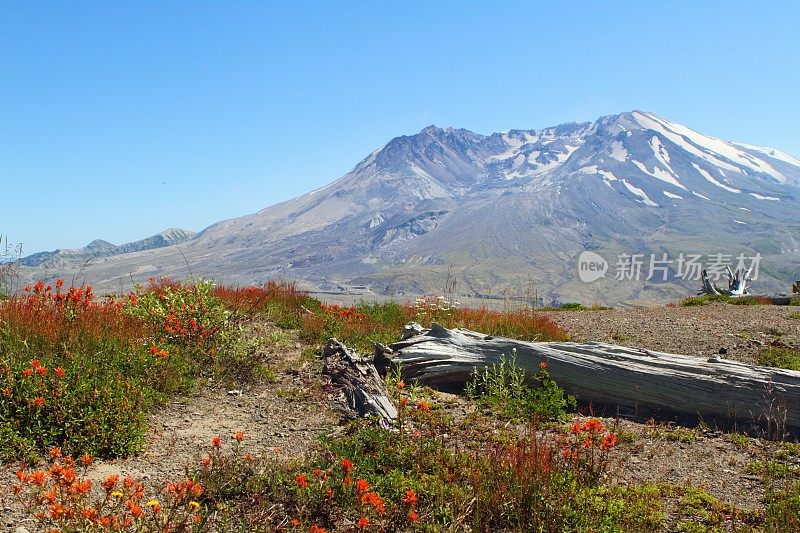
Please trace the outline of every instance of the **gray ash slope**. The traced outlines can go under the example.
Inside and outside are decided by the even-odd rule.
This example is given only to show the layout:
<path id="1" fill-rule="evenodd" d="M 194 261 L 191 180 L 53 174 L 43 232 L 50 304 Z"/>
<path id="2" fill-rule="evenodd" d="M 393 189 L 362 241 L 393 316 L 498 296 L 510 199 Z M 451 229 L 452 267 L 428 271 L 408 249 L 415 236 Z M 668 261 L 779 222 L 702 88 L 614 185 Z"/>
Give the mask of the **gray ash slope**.
<path id="1" fill-rule="evenodd" d="M 87 280 L 113 285 L 132 274 L 138 280 L 154 275 L 185 276 L 189 271 L 230 283 L 258 282 L 274 277 L 301 280 L 321 289 L 333 282 L 369 285 L 375 292 L 393 295 L 440 291 L 449 264 L 460 279 L 462 293 L 498 294 L 533 283 L 541 295 L 560 299 L 614 304 L 671 299 L 690 292 L 695 283 L 679 279 L 614 281 L 613 265 L 619 253 L 667 253 L 671 259 L 681 253 L 763 254 L 758 286 L 762 291 L 784 289 L 800 264 L 800 161 L 778 150 L 723 141 L 699 133 L 654 114 L 636 111 L 599 118 L 596 122 L 567 124 L 540 130 L 517 130 L 485 136 L 462 129 L 427 127 L 416 135 L 397 137 L 359 163 L 351 172 L 325 187 L 253 214 L 216 223 L 180 245 L 106 257 L 103 263 L 87 265 L 82 272 Z M 587 285 L 576 278 L 576 257 L 589 248 L 608 258 L 612 270 L 606 278 Z M 40 270 L 39 277 L 54 273 Z"/>

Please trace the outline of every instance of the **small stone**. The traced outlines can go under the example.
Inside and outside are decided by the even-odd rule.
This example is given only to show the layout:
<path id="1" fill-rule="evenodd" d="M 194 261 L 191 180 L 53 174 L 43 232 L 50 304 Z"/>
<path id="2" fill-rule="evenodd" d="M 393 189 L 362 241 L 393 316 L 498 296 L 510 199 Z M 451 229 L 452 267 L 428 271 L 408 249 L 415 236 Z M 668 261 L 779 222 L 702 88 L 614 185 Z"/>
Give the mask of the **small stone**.
<path id="1" fill-rule="evenodd" d="M 227 390 L 227 394 L 233 396 L 241 396 L 242 394 L 242 390 L 238 389 Z"/>

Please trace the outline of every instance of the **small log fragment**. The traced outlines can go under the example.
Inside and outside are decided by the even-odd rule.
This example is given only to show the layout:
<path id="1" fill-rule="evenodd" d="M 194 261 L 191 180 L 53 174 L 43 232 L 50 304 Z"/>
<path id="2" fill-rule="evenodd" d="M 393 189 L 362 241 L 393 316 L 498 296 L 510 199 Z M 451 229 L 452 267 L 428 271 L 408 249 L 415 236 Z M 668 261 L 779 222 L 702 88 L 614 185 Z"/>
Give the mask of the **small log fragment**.
<path id="1" fill-rule="evenodd" d="M 388 424 L 397 418 L 397 411 L 389 397 L 386 388 L 382 379 L 372 362 L 356 353 L 335 338 L 329 340 L 323 350 L 323 374 L 329 377 L 333 383 L 340 386 L 347 400 L 348 408 L 359 416 L 366 417 L 377 416 L 382 424 Z"/>

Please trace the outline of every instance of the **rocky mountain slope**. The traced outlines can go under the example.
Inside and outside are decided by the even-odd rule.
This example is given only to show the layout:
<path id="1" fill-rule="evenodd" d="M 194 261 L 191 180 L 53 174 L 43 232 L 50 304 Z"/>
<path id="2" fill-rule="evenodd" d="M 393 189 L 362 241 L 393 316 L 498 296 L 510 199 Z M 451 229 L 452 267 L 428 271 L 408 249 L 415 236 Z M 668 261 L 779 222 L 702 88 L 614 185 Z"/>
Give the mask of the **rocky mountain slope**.
<path id="1" fill-rule="evenodd" d="M 197 234 L 193 231 L 175 228 L 171 228 L 150 237 L 133 242 L 120 245 L 114 245 L 106 241 L 99 239 L 93 241 L 83 248 L 75 249 L 58 249 L 54 251 L 36 253 L 21 259 L 20 264 L 29 267 L 37 267 L 46 269 L 73 268 L 77 265 L 82 265 L 97 259 L 110 256 L 154 249 L 172 245 L 187 241 Z"/>
<path id="2" fill-rule="evenodd" d="M 395 138 L 362 161 L 349 173 L 325 187 L 253 214 L 216 223 L 180 245 L 180 252 L 173 246 L 104 257 L 103 263 L 90 262 L 82 271 L 88 280 L 112 285 L 131 275 L 140 280 L 151 275 L 185 275 L 190 270 L 229 283 L 259 282 L 272 277 L 296 278 L 322 290 L 353 285 L 368 286 L 373 292 L 391 295 L 442 291 L 449 268 L 460 282 L 459 292 L 472 295 L 509 294 L 532 287 L 547 300 L 619 303 L 672 299 L 691 292 L 697 284 L 685 260 L 693 256 L 707 266 L 729 262 L 735 269 L 739 255 L 748 267 L 759 253 L 759 272 L 754 287 L 760 290 L 785 290 L 800 268 L 800 161 L 778 150 L 714 139 L 652 113 L 634 111 L 579 124 L 567 124 L 540 130 L 517 130 L 485 136 L 461 129 L 429 127 L 414 135 Z M 578 276 L 578 257 L 589 249 L 608 261 L 606 276 L 588 284 Z M 642 269 L 617 269 L 617 263 L 634 254 Z M 32 273 L 41 278 L 68 264 L 41 265 Z M 662 262 L 660 271 L 649 269 L 651 257 Z"/>

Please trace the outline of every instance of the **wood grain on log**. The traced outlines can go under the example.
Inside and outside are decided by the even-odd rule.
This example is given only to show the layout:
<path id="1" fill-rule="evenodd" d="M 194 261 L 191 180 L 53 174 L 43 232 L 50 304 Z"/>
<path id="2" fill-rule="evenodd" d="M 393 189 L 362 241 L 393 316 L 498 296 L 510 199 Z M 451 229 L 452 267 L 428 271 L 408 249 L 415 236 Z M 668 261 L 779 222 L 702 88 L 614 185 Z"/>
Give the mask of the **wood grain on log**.
<path id="1" fill-rule="evenodd" d="M 387 424 L 397 418 L 397 411 L 389 397 L 383 381 L 372 362 L 346 347 L 343 343 L 334 338 L 329 340 L 323 350 L 323 374 L 329 376 L 332 382 L 342 388 L 347 401 L 348 408 L 360 416 L 366 417 L 375 416 L 379 418 L 382 423 Z"/>
<path id="2" fill-rule="evenodd" d="M 449 330 L 435 324 L 431 329 L 391 345 L 395 362 L 401 363 L 404 379 L 415 379 L 434 388 L 461 389 L 470 378 L 473 370 L 499 363 L 503 355 L 509 357 L 514 349 L 516 353 L 516 364 L 532 375 L 538 372 L 540 361 L 546 361 L 551 375 L 558 384 L 580 401 L 666 415 L 680 415 L 724 422 L 757 423 L 797 430 L 800 426 L 800 372 L 750 365 L 717 357 L 703 358 L 598 343 L 544 342 L 526 342 L 490 336 L 467 330 Z"/>

